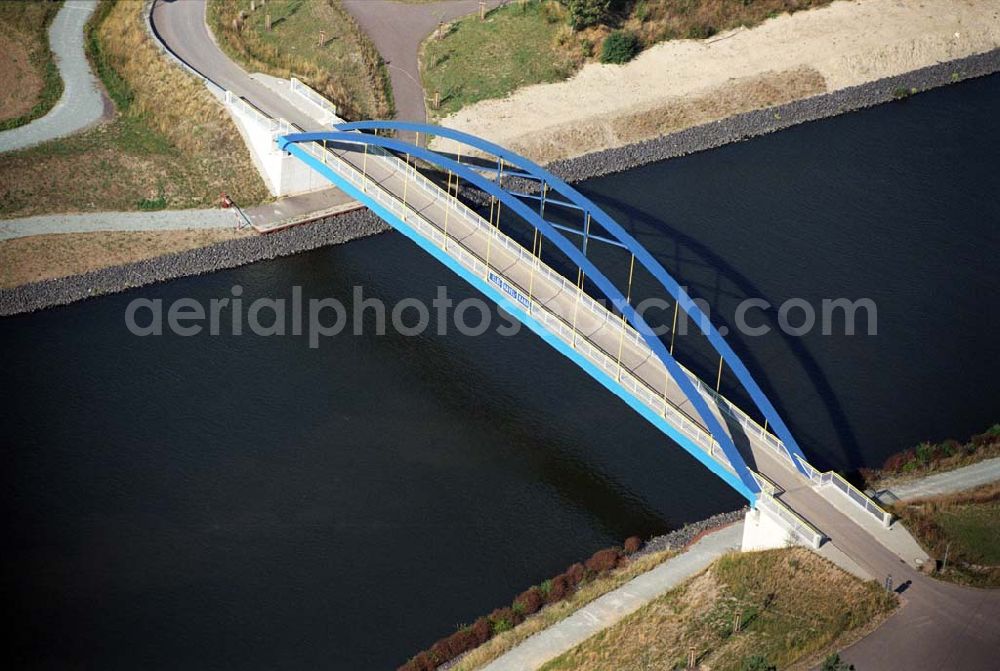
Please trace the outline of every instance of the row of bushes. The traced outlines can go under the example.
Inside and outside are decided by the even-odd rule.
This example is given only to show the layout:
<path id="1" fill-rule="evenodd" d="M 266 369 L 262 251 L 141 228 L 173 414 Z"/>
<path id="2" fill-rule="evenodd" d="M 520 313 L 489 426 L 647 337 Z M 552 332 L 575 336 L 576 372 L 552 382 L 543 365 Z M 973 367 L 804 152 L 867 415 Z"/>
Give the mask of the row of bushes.
<path id="1" fill-rule="evenodd" d="M 861 469 L 861 473 L 867 483 L 872 484 L 882 477 L 932 470 L 945 466 L 956 466 L 985 457 L 1000 453 L 1000 423 L 984 432 L 973 436 L 969 441 L 963 444 L 956 440 L 950 439 L 937 443 L 924 442 L 914 447 L 894 454 L 887 458 L 880 469 Z"/>
<path id="2" fill-rule="evenodd" d="M 615 547 L 599 550 L 583 563 L 574 563 L 564 572 L 536 586 L 531 587 L 517 596 L 509 606 L 496 609 L 487 616 L 478 618 L 472 625 L 463 627 L 447 637 L 440 639 L 427 650 L 420 652 L 400 667 L 398 671 L 431 671 L 448 662 L 483 644 L 495 635 L 508 631 L 542 609 L 545 605 L 556 603 L 571 596 L 580 585 L 600 575 L 606 574 L 627 562 L 629 556 L 641 549 L 642 541 L 637 537 L 631 537 L 624 542 L 622 548 Z"/>

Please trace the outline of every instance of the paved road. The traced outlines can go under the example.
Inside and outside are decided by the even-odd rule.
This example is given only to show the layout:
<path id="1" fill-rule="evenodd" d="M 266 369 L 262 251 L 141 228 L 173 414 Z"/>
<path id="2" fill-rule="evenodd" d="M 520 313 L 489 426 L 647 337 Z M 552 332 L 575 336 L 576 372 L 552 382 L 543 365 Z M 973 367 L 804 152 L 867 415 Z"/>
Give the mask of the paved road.
<path id="1" fill-rule="evenodd" d="M 448 22 L 460 17 L 479 11 L 480 0 L 442 0 L 438 2 L 413 4 L 386 0 L 343 0 L 344 6 L 353 15 L 370 38 L 388 65 L 398 119 L 402 120 L 422 122 L 426 121 L 425 97 L 420 81 L 418 58 L 419 47 L 423 40 L 437 28 L 440 22 Z M 487 0 L 487 6 L 492 9 L 505 0 Z"/>
<path id="2" fill-rule="evenodd" d="M 91 71 L 84 50 L 84 25 L 97 6 L 96 0 L 68 0 L 50 25 L 49 41 L 64 87 L 63 93 L 56 105 L 44 116 L 26 125 L 0 133 L 0 153 L 34 146 L 46 141 L 70 135 L 84 129 L 100 120 L 104 114 L 105 105 L 99 84 Z"/>
<path id="3" fill-rule="evenodd" d="M 320 124 L 264 84 L 250 77 L 248 73 L 232 61 L 222 52 L 213 39 L 205 22 L 206 0 L 187 0 L 168 2 L 157 0 L 152 11 L 151 23 L 165 45 L 176 56 L 190 67 L 222 88 L 250 101 L 272 117 L 285 119 L 306 130 L 321 130 Z"/>
<path id="4" fill-rule="evenodd" d="M 943 473 L 935 474 L 916 480 L 889 487 L 889 491 L 899 499 L 905 500 L 951 493 L 970 489 L 993 482 L 1000 481 L 1000 457 L 998 457 Z"/>

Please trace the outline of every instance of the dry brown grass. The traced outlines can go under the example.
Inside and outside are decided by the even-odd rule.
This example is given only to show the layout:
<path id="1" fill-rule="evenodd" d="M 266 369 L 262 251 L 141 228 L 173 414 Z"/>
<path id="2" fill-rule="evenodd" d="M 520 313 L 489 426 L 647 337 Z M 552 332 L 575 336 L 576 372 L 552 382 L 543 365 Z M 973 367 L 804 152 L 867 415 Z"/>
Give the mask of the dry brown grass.
<path id="1" fill-rule="evenodd" d="M 144 28 L 142 2 L 128 1 L 102 5 L 95 14 L 90 50 L 96 66 L 120 112 L 113 121 L 70 137 L 5 155 L 0 163 L 0 216 L 13 217 L 57 212 L 118 211 L 136 210 L 141 200 L 164 198 L 168 208 L 210 207 L 216 203 L 220 192 L 230 193 L 241 206 L 267 200 L 268 193 L 233 122 L 223 108 L 199 82 L 161 55 Z"/>
<path id="2" fill-rule="evenodd" d="M 42 89 L 42 72 L 31 63 L 31 55 L 27 41 L 18 34 L 0 25 L 0 121 L 20 117 L 32 109 Z"/>
<path id="3" fill-rule="evenodd" d="M 228 146 L 242 146 L 242 140 L 228 113 L 208 91 L 202 83 L 182 70 L 160 52 L 145 29 L 142 2 L 127 1 L 117 3 L 98 28 L 97 34 L 109 63 L 128 84 L 134 97 L 126 114 L 135 117 L 142 117 L 151 128 L 166 137 L 173 146 L 186 153 L 200 154 L 218 151 Z"/>
<path id="4" fill-rule="evenodd" d="M 366 118 L 388 118 L 394 115 L 391 90 L 381 56 L 351 14 L 344 9 L 338 0 L 272 0 L 264 6 L 257 2 L 257 11 L 250 12 L 250 0 L 210 0 L 209 17 L 213 30 L 226 53 L 248 68 L 281 77 L 296 76 L 334 102 L 341 116 L 351 120 Z M 265 30 L 265 17 L 269 13 L 272 18 L 272 31 Z"/>
<path id="5" fill-rule="evenodd" d="M 740 26 L 752 26 L 778 14 L 795 12 L 828 4 L 831 0 L 630 0 L 626 5 L 630 10 L 621 16 L 615 24 L 636 34 L 645 47 L 667 39 L 690 38 L 701 39 Z"/>
<path id="6" fill-rule="evenodd" d="M 214 243 L 251 234 L 227 228 L 223 229 L 127 232 L 103 232 L 42 235 L 0 241 L 0 288 L 8 288 L 31 282 L 77 274 L 112 266 L 205 246 Z"/>
<path id="7" fill-rule="evenodd" d="M 0 130 L 23 125 L 47 113 L 58 100 L 64 89 L 48 44 L 48 28 L 60 8 L 60 4 L 52 2 L 1 2 L 0 7 Z"/>
<path id="8" fill-rule="evenodd" d="M 719 559 L 709 569 L 542 667 L 546 671 L 603 671 L 610 668 L 619 671 L 684 668 L 689 648 L 695 649 L 699 667 L 718 671 L 739 670 L 745 658 L 754 654 L 764 656 L 770 663 L 782 669 L 804 658 L 813 657 L 845 642 L 894 610 L 896 599 L 872 582 L 863 583 L 805 549 L 793 548 L 763 552 L 730 554 Z M 742 612 L 742 631 L 732 631 L 736 612 Z"/>
<path id="9" fill-rule="evenodd" d="M 654 568 L 676 554 L 671 551 L 664 551 L 643 556 L 630 562 L 625 566 L 611 573 L 599 576 L 588 582 L 583 583 L 575 593 L 565 600 L 547 606 L 537 613 L 512 629 L 497 635 L 459 660 L 449 671 L 471 671 L 489 663 L 534 634 L 566 618 L 588 603 L 619 587 L 635 577 Z"/>
<path id="10" fill-rule="evenodd" d="M 637 142 L 745 112 L 777 105 L 825 92 L 826 86 L 823 77 L 812 68 L 800 68 L 792 71 L 762 74 L 756 77 L 731 82 L 700 95 L 674 99 L 647 109 L 638 109 L 622 115 L 596 118 L 581 123 L 576 121 L 547 129 L 545 133 L 532 133 L 506 142 L 509 148 L 544 163 L 603 149 Z"/>

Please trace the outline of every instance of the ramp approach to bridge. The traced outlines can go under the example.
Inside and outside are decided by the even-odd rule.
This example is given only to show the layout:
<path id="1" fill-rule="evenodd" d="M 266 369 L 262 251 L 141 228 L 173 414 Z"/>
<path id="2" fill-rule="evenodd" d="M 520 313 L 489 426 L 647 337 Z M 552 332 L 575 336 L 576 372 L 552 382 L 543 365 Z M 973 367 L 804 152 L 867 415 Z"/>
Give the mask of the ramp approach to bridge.
<path id="1" fill-rule="evenodd" d="M 782 419 L 730 347 L 687 293 L 627 231 L 581 193 L 533 162 L 479 138 L 445 128 L 405 122 L 373 121 L 339 124 L 331 131 L 287 134 L 276 138 L 279 148 L 296 157 L 371 210 L 502 307 L 586 371 L 750 501 L 752 509 L 744 541 L 745 548 L 777 546 L 792 540 L 820 549 L 837 528 L 832 559 L 846 553 L 859 571 L 875 577 L 883 571 L 860 548 L 877 545 L 913 564 L 927 558 L 903 529 L 892 526 L 890 515 L 834 473 L 820 473 L 808 463 Z M 763 426 L 676 361 L 672 347 L 657 336 L 632 304 L 632 277 L 639 266 L 653 276 L 675 304 L 674 314 L 684 311 L 720 355 L 720 364 L 736 376 L 766 421 Z M 618 288 L 586 253 L 594 243 L 621 247 L 629 260 L 628 282 Z M 444 137 L 466 148 L 463 154 L 446 155 L 378 132 L 393 131 Z M 473 188 L 488 198 L 490 213 L 482 215 L 459 199 L 459 185 Z M 575 269 L 567 278 L 542 258 L 542 244 L 564 256 Z M 432 166 L 448 177 L 441 188 L 417 166 Z M 572 213 L 579 225 L 570 227 L 552 215 L 555 210 Z M 737 444 L 752 456 L 754 469 L 747 466 Z M 600 293 L 604 301 L 595 300 L 590 293 Z M 517 239 L 531 240 L 531 249 Z"/>

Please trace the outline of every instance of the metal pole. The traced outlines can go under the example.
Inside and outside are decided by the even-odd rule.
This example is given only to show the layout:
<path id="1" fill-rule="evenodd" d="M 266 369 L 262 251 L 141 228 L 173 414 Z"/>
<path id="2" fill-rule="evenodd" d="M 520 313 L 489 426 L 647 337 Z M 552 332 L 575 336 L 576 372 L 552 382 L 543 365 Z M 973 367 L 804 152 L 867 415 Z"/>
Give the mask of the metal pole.
<path id="1" fill-rule="evenodd" d="M 368 145 L 366 142 L 364 146 L 363 171 L 363 175 L 364 179 L 362 187 L 363 194 L 367 192 L 367 163 L 368 149 Z"/>
<path id="2" fill-rule="evenodd" d="M 720 354 L 719 367 L 718 366 L 717 382 L 716 389 L 717 393 L 720 389 L 721 383 L 721 378 L 723 366 L 723 358 Z"/>
<path id="3" fill-rule="evenodd" d="M 619 345 L 617 357 L 618 371 L 618 381 L 621 381 L 622 366 L 621 361 L 623 349 L 624 336 L 627 323 L 623 308 L 621 318 L 621 328 Z M 627 304 L 630 300 L 631 290 L 634 268 L 634 253 L 631 257 L 626 300 Z"/>
<path id="4" fill-rule="evenodd" d="M 404 222 L 407 204 L 407 197 L 409 176 L 409 172 L 408 159 L 409 155 L 407 153 L 407 166 L 404 170 L 404 185 L 403 204 L 404 210 L 403 209 Z"/>
<path id="5" fill-rule="evenodd" d="M 675 301 L 675 309 L 673 317 L 673 321 L 671 329 L 671 337 L 669 353 L 673 356 L 674 348 L 677 322 L 678 316 L 679 302 Z"/>
<path id="6" fill-rule="evenodd" d="M 533 280 L 537 257 L 535 256 L 535 252 L 539 235 L 539 231 L 535 227 L 533 237 L 532 256 L 529 280 L 529 315 L 533 304 Z"/>

